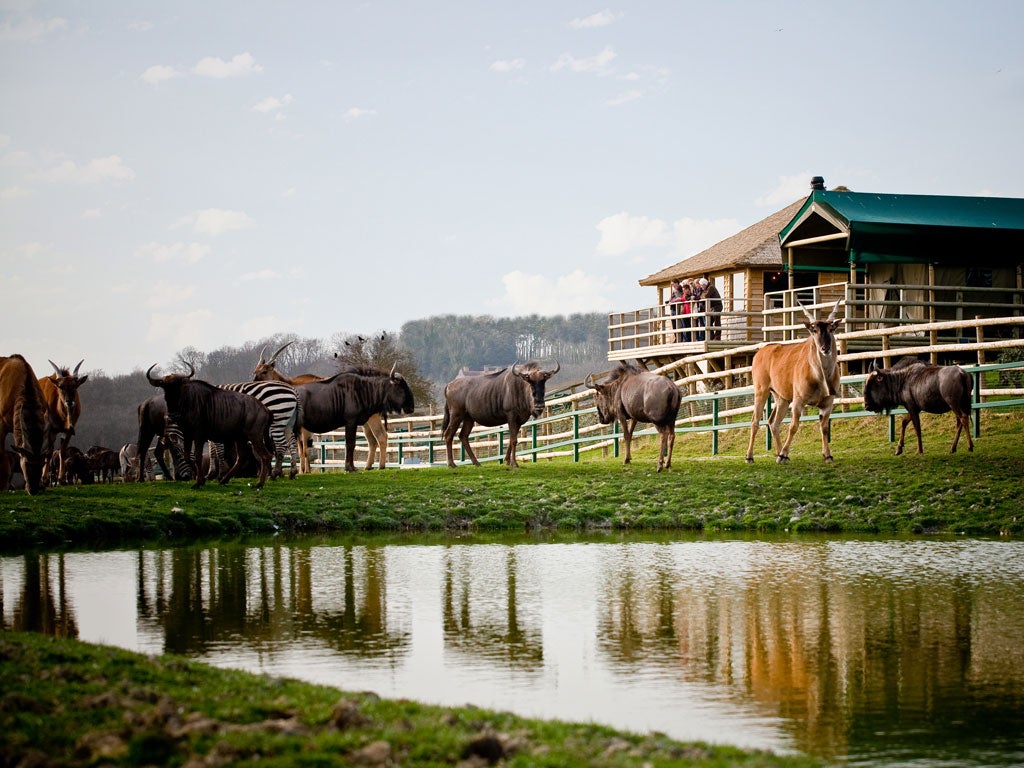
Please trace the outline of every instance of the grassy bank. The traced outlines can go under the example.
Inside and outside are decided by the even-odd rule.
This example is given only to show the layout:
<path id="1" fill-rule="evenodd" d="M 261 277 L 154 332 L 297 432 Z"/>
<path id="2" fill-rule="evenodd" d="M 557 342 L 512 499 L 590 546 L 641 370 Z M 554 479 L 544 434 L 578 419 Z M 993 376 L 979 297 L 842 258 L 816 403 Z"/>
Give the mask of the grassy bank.
<path id="1" fill-rule="evenodd" d="M 486 766 L 499 760 L 507 766 L 808 766 L 820 764 L 808 758 L 774 756 L 729 748 L 676 742 L 662 736 L 626 734 L 605 727 L 533 720 L 474 708 L 442 708 L 351 693 L 295 681 L 224 670 L 170 656 L 150 658 L 115 649 L 30 634 L 2 632 L 0 644 L 0 764 L 32 766 L 155 765 L 219 766 L 257 763 L 262 766 L 396 765 L 413 766 Z"/>
<path id="2" fill-rule="evenodd" d="M 451 470 L 443 467 L 313 475 L 270 482 L 258 492 L 244 478 L 194 491 L 187 484 L 167 482 L 50 488 L 36 498 L 15 491 L 0 495 L 0 548 L 8 553 L 34 548 L 97 548 L 253 534 L 340 531 L 506 531 L 616 529 L 645 529 L 915 533 L 952 532 L 973 535 L 1016 535 L 1024 532 L 1024 412 L 986 413 L 975 451 L 949 454 L 951 417 L 930 417 L 925 424 L 926 453 L 894 456 L 883 417 L 834 422 L 831 465 L 821 461 L 816 426 L 803 425 L 788 465 L 776 465 L 759 436 L 755 463 L 745 464 L 746 432 L 724 433 L 719 456 L 710 457 L 708 435 L 691 435 L 678 439 L 673 466 L 668 472 L 656 473 L 653 443 L 645 439 L 630 466 L 611 456 L 574 463 L 564 459 L 526 463 L 516 472 L 495 464 Z"/>

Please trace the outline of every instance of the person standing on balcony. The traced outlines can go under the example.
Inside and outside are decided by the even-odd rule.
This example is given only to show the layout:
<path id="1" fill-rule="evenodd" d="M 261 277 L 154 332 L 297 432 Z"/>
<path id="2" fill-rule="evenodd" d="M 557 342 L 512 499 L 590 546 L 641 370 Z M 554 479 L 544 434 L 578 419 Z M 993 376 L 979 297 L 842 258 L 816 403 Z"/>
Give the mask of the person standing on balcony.
<path id="1" fill-rule="evenodd" d="M 670 297 L 669 302 L 671 315 L 673 316 L 672 322 L 672 326 L 675 331 L 675 342 L 681 341 L 681 335 L 678 330 L 681 326 L 680 316 L 682 309 L 683 294 L 682 287 L 678 279 L 672 279 L 670 286 Z"/>
<path id="2" fill-rule="evenodd" d="M 685 329 L 682 334 L 677 334 L 677 339 L 688 343 L 691 339 L 691 334 L 689 330 L 691 326 L 692 299 L 693 295 L 691 280 L 684 280 L 681 285 L 682 293 L 679 305 L 681 316 L 681 327 Z"/>
<path id="3" fill-rule="evenodd" d="M 700 281 L 695 279 L 692 283 L 691 310 L 693 315 L 692 320 L 692 327 L 703 329 L 705 324 L 704 305 L 703 297 L 704 295 L 703 288 Z M 694 332 L 694 340 L 699 341 L 703 341 L 706 335 L 702 329 Z"/>
<path id="4" fill-rule="evenodd" d="M 701 278 L 700 282 L 704 290 L 705 306 L 707 317 L 708 336 L 709 340 L 721 340 L 721 313 L 724 308 L 722 298 L 716 286 L 713 282 L 709 282 L 706 278 Z"/>

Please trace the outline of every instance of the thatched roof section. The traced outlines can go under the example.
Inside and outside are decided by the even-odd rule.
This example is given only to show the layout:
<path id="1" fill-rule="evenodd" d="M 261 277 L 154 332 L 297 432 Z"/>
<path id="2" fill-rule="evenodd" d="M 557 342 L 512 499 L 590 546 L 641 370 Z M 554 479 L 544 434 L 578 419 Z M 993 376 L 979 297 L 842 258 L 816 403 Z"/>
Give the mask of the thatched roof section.
<path id="1" fill-rule="evenodd" d="M 788 225 L 801 209 L 807 198 L 803 198 L 736 234 L 693 256 L 639 280 L 640 286 L 655 286 L 664 284 L 675 278 L 686 278 L 750 267 L 771 269 L 776 268 L 781 269 L 782 263 L 779 233 Z"/>

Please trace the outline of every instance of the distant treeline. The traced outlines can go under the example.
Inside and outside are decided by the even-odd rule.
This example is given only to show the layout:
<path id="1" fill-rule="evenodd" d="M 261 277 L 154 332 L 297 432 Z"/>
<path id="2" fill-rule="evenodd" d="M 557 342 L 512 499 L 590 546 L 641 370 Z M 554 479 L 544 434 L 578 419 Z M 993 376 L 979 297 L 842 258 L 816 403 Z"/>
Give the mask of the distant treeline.
<path id="1" fill-rule="evenodd" d="M 284 334 L 204 353 L 191 346 L 179 351 L 169 366 L 161 364 L 155 371 L 157 375 L 194 366 L 198 378 L 217 384 L 249 380 L 262 353 L 267 359 L 288 342 L 292 343 L 278 355 L 276 369 L 288 375 L 310 372 L 326 377 L 336 372 L 340 363 L 360 364 L 389 369 L 394 362 L 411 383 L 419 412 L 443 410 L 443 386 L 463 368 L 478 370 L 509 365 L 518 360 L 559 361 L 562 369 L 549 385 L 549 391 L 582 380 L 587 373 L 605 371 L 609 366 L 606 355 L 607 317 L 599 313 L 550 317 L 531 316 L 515 318 L 447 315 L 407 322 L 397 335 L 380 331 L 364 334 L 337 333 L 325 340 Z M 84 408 L 72 444 L 84 450 L 95 444 L 116 449 L 137 439 L 137 405 L 156 393 L 146 380 L 145 371 L 154 361 L 143 361 L 134 372 L 111 377 L 91 370 L 88 382 L 79 389 Z"/>

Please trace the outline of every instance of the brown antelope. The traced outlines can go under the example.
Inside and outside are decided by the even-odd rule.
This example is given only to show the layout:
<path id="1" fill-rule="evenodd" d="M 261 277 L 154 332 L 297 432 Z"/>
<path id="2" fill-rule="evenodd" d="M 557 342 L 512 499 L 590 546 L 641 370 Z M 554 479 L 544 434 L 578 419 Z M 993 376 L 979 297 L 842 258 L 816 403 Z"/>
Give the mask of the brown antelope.
<path id="1" fill-rule="evenodd" d="M 368 453 L 364 469 L 373 469 L 375 457 L 379 454 L 379 468 L 386 468 L 388 435 L 381 413 L 373 413 L 362 426 L 368 447 Z M 253 371 L 253 381 L 277 380 L 296 386 L 319 381 L 324 381 L 326 377 L 320 377 L 313 374 L 302 374 L 288 378 L 275 368 L 278 355 L 294 342 L 288 342 L 276 351 L 268 361 L 264 359 L 265 348 L 261 351 L 260 358 Z M 298 448 L 301 473 L 310 473 L 310 461 L 308 453 L 308 446 L 312 434 L 303 427 L 301 431 Z M 348 372 L 361 372 L 357 369 L 352 368 Z"/>
<path id="2" fill-rule="evenodd" d="M 78 363 L 73 372 L 50 361 L 55 373 L 38 380 L 42 394 L 47 416 L 44 441 L 44 451 L 48 460 L 51 455 L 58 434 L 64 433 L 58 451 L 59 461 L 56 481 L 61 484 L 67 481 L 65 461 L 68 446 L 81 413 L 81 402 L 77 389 L 88 380 L 88 375 L 77 376 L 84 359 Z"/>
<path id="3" fill-rule="evenodd" d="M 42 491 L 45 486 L 43 479 L 47 462 L 43 449 L 46 414 L 40 387 L 33 369 L 21 355 L 15 354 L 9 357 L 0 357 L 0 490 L 7 490 L 11 472 L 7 451 L 3 450 L 8 433 L 13 435 L 13 450 L 19 458 L 27 492 L 31 495 Z"/>
<path id="4" fill-rule="evenodd" d="M 754 443 L 770 391 L 777 400 L 768 418 L 768 425 L 775 443 L 778 464 L 789 460 L 789 450 L 806 406 L 818 406 L 823 459 L 832 461 L 828 440 L 828 427 L 834 399 L 839 390 L 840 374 L 837 362 L 837 345 L 834 331 L 843 320 L 835 318 L 843 299 L 839 299 L 826 320 L 818 320 L 801 305 L 806 318 L 803 322 L 811 336 L 800 343 L 770 343 L 758 350 L 753 359 L 751 372 L 754 389 L 754 406 L 746 462 L 753 462 Z M 791 424 L 784 444 L 780 439 L 780 426 L 791 406 L 792 410 Z"/>

